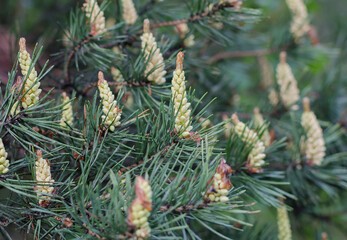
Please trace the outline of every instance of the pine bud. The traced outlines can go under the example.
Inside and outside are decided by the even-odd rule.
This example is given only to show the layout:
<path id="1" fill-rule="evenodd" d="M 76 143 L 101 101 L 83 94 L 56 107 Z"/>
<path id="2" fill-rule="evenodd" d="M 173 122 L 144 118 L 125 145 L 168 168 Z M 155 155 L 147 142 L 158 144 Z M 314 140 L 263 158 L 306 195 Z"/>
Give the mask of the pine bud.
<path id="1" fill-rule="evenodd" d="M 13 95 L 17 95 L 18 93 L 17 101 L 15 101 L 10 110 L 10 116 L 12 117 L 20 112 L 20 100 L 22 93 L 23 82 L 22 77 L 18 76 L 17 79 L 16 83 L 12 86 L 11 91 Z"/>
<path id="2" fill-rule="evenodd" d="M 254 126 L 259 129 L 263 129 L 264 127 L 264 123 L 265 123 L 262 115 L 259 110 L 259 108 L 255 108 L 254 111 Z M 270 134 L 267 128 L 263 130 L 263 134 L 261 138 L 261 139 L 267 148 L 268 147 L 271 145 L 271 139 Z"/>
<path id="3" fill-rule="evenodd" d="M 66 31 L 68 32 L 63 33 L 62 40 L 61 38 L 63 46 L 66 47 L 73 47 L 73 44 L 71 40 L 71 36 L 70 32 Z"/>
<path id="4" fill-rule="evenodd" d="M 116 82 L 123 82 L 124 80 L 123 76 L 118 68 L 112 67 L 111 68 L 111 73 L 113 77 L 113 80 Z"/>
<path id="5" fill-rule="evenodd" d="M 193 128 L 190 124 L 190 113 L 191 115 L 190 104 L 187 100 L 186 93 L 185 78 L 183 68 L 183 59 L 184 55 L 181 51 L 177 54 L 176 69 L 173 73 L 172 86 L 171 88 L 172 92 L 172 100 L 174 104 L 175 116 L 176 116 L 175 123 L 175 129 L 182 137 L 186 137 L 190 136 L 190 132 Z"/>
<path id="6" fill-rule="evenodd" d="M 261 86 L 266 89 L 267 89 L 273 85 L 274 81 L 273 71 L 274 71 L 272 66 L 265 56 L 259 56 L 258 59 L 258 63 L 260 68 L 261 78 Z"/>
<path id="7" fill-rule="evenodd" d="M 15 101 L 10 110 L 10 115 L 13 116 L 14 116 L 20 112 L 20 103 L 19 101 Z"/>
<path id="8" fill-rule="evenodd" d="M 147 77 L 148 80 L 154 84 L 161 84 L 165 83 L 165 73 L 166 75 L 164 60 L 159 48 L 158 48 L 157 44 L 153 35 L 150 31 L 150 27 L 149 20 L 145 18 L 144 22 L 143 29 L 144 34 L 141 36 L 141 42 L 142 50 L 144 53 L 145 59 L 147 63 L 147 65 L 145 71 L 145 75 L 146 75 L 150 72 L 151 72 Z"/>
<path id="9" fill-rule="evenodd" d="M 122 0 L 123 12 L 123 18 L 127 25 L 133 25 L 136 21 L 138 17 L 136 10 L 134 6 L 134 4 L 132 0 Z"/>
<path id="10" fill-rule="evenodd" d="M 194 35 L 192 34 L 187 37 L 185 36 L 189 33 L 189 29 L 187 24 L 185 23 L 180 23 L 175 26 L 175 30 L 178 34 L 179 32 L 180 39 L 184 39 L 183 43 L 185 47 L 189 47 L 194 45 L 195 43 L 194 39 Z"/>
<path id="11" fill-rule="evenodd" d="M 35 164 L 35 172 L 37 184 L 35 188 L 35 190 L 39 199 L 39 204 L 41 205 L 46 201 L 52 197 L 46 196 L 44 195 L 48 194 L 52 194 L 54 190 L 52 186 L 54 182 L 54 181 L 51 176 L 50 164 L 47 159 L 43 159 L 42 152 L 38 149 L 36 153 L 37 157 L 37 160 Z"/>
<path id="12" fill-rule="evenodd" d="M 303 101 L 304 114 L 303 112 L 301 123 L 306 132 L 306 136 L 307 138 L 304 144 L 304 151 L 311 165 L 321 165 L 322 161 L 324 160 L 326 147 L 325 146 L 325 141 L 324 143 L 322 128 L 321 128 L 315 115 L 310 109 L 310 103 L 308 98 L 304 98 Z"/>
<path id="13" fill-rule="evenodd" d="M 124 103 L 124 107 L 125 106 L 130 109 L 134 106 L 134 98 L 132 93 L 130 92 L 126 92 L 126 93 L 123 97 L 122 99 Z"/>
<path id="14" fill-rule="evenodd" d="M 106 21 L 105 23 L 105 27 L 108 29 L 115 26 L 116 24 L 116 19 L 113 17 L 109 17 Z"/>
<path id="15" fill-rule="evenodd" d="M 8 155 L 4 147 L 2 139 L 0 137 L 0 175 L 2 174 L 6 174 L 9 170 L 9 160 L 6 159 Z"/>
<path id="16" fill-rule="evenodd" d="M 60 125 L 64 127 L 71 126 L 73 125 L 73 115 L 72 104 L 70 100 L 70 99 L 65 92 L 62 93 L 63 97 L 63 100 L 64 108 L 62 112 L 62 116 L 60 121 Z"/>
<path id="17" fill-rule="evenodd" d="M 119 69 L 114 67 L 111 67 L 111 73 L 113 77 L 113 80 L 116 82 L 123 82 L 124 80 L 123 76 Z M 120 86 L 116 86 L 116 91 L 118 91 L 123 87 L 121 84 Z"/>
<path id="18" fill-rule="evenodd" d="M 205 196 L 209 201 L 216 202 L 225 202 L 229 200 L 228 196 L 227 198 L 228 193 L 228 189 L 229 191 L 231 187 L 233 187 L 230 181 L 230 178 L 232 170 L 230 166 L 226 164 L 226 161 L 223 157 L 220 163 L 217 168 L 215 175 L 213 176 L 211 180 L 213 181 L 211 186 L 207 192 Z"/>
<path id="19" fill-rule="evenodd" d="M 284 206 L 277 208 L 277 212 L 278 230 L 278 239 L 281 240 L 291 240 L 292 238 L 291 228 L 287 210 L 286 209 Z"/>
<path id="20" fill-rule="evenodd" d="M 230 121 L 227 120 L 229 120 L 228 116 L 225 114 L 223 114 L 222 119 L 224 121 L 229 121 L 224 125 L 224 135 L 227 140 L 230 137 L 231 133 L 233 127 Z"/>
<path id="21" fill-rule="evenodd" d="M 268 98 L 270 102 L 271 105 L 275 107 L 276 106 L 277 106 L 279 102 L 279 98 L 278 94 L 275 89 L 271 88 L 269 92 Z"/>
<path id="22" fill-rule="evenodd" d="M 326 232 L 322 232 L 321 237 L 322 240 L 328 240 L 328 234 Z"/>
<path id="23" fill-rule="evenodd" d="M 152 191 L 150 186 L 149 181 L 138 175 L 136 179 L 135 190 L 136 197 L 133 201 L 129 209 L 128 208 L 128 213 L 127 222 L 129 226 L 135 228 L 135 232 L 137 239 L 149 238 L 151 229 L 149 228 L 148 217 L 150 216 L 150 212 L 152 209 Z"/>
<path id="24" fill-rule="evenodd" d="M 102 118 L 105 124 L 109 127 L 111 131 L 114 131 L 116 127 L 120 125 L 121 111 L 117 105 L 117 101 L 113 99 L 115 98 L 109 87 L 107 82 L 104 78 L 104 74 L 100 71 L 98 75 L 98 86 L 103 107 L 103 111 L 104 115 L 103 114 Z"/>
<path id="25" fill-rule="evenodd" d="M 307 9 L 303 1 L 304 0 L 286 0 L 288 6 L 290 10 L 292 15 L 292 19 L 291 26 L 290 30 L 293 36 L 296 43 L 300 43 L 300 41 L 303 36 L 304 35 L 310 31 L 310 25 L 309 25 Z"/>
<path id="26" fill-rule="evenodd" d="M 112 49 L 113 53 L 120 55 L 122 54 L 122 50 L 120 46 L 114 46 Z"/>
<path id="27" fill-rule="evenodd" d="M 201 125 L 202 129 L 206 129 L 211 127 L 212 126 L 213 126 L 212 122 L 208 119 L 202 117 L 198 119 L 199 123 L 203 123 Z"/>
<path id="28" fill-rule="evenodd" d="M 252 171 L 257 172 L 261 172 L 261 168 L 258 167 L 262 166 L 265 162 L 264 163 L 264 159 L 266 155 L 264 154 L 265 148 L 264 144 L 261 140 L 260 142 L 258 135 L 254 131 L 249 129 L 243 122 L 239 121 L 239 120 L 236 114 L 232 114 L 232 119 L 235 125 L 234 130 L 235 132 L 246 145 L 247 146 L 251 146 L 251 150 L 248 156 L 248 161 L 247 166 L 251 168 Z"/>
<path id="29" fill-rule="evenodd" d="M 297 87 L 297 82 L 293 74 L 289 65 L 287 64 L 286 59 L 286 53 L 281 51 L 280 56 L 280 62 L 277 67 L 276 73 L 277 79 L 277 81 L 280 87 L 280 97 L 282 102 L 284 106 L 288 108 L 291 107 L 294 111 L 297 107 L 298 106 L 294 105 L 299 99 L 300 98 L 299 94 L 299 90 Z"/>
<path id="30" fill-rule="evenodd" d="M 10 110 L 10 116 L 14 116 L 20 112 L 20 103 L 19 101 L 15 101 Z"/>
<path id="31" fill-rule="evenodd" d="M 223 22 L 216 21 L 210 20 L 208 20 L 208 21 L 211 26 L 212 27 L 218 30 L 222 30 L 224 27 L 224 26 Z M 205 7 L 205 13 L 209 15 L 211 15 L 211 14 L 216 6 L 224 2 L 221 0 L 219 3 L 215 4 L 212 3 Z M 219 18 L 223 17 L 217 12 L 212 15 L 214 15 L 218 18 Z"/>
<path id="32" fill-rule="evenodd" d="M 30 73 L 28 73 L 30 66 L 32 62 L 30 55 L 27 51 L 26 48 L 26 43 L 24 38 L 20 38 L 19 43 L 20 48 L 19 57 L 19 61 L 22 75 L 27 77 L 23 90 L 23 95 L 25 92 L 25 94 L 22 99 L 22 105 L 24 109 L 28 108 L 33 105 L 37 103 L 39 100 L 39 96 L 42 90 L 40 88 L 39 90 L 40 84 L 39 82 L 34 83 L 37 79 L 37 73 L 34 66 L 32 66 L 32 69 Z"/>
<path id="33" fill-rule="evenodd" d="M 85 12 L 86 16 L 90 22 L 91 31 L 91 35 L 96 36 L 102 34 L 106 31 L 105 22 L 104 12 L 100 10 L 100 8 L 96 0 L 85 0 L 85 2 L 83 5 L 83 9 Z"/>

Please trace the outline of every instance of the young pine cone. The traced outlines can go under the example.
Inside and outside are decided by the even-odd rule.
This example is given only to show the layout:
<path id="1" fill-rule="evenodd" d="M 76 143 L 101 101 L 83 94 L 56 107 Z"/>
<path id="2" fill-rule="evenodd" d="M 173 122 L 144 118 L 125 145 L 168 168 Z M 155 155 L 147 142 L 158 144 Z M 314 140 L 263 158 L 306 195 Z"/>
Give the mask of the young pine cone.
<path id="1" fill-rule="evenodd" d="M 173 73 L 172 86 L 171 88 L 172 92 L 172 100 L 174 104 L 175 116 L 176 116 L 175 123 L 175 130 L 183 137 L 188 137 L 193 127 L 190 124 L 190 120 L 191 110 L 189 109 L 191 104 L 187 101 L 186 93 L 185 78 L 183 68 L 183 59 L 184 55 L 181 51 L 177 54 L 176 69 Z"/>
<path id="2" fill-rule="evenodd" d="M 277 215 L 278 233 L 278 239 L 281 240 L 290 240 L 292 239 L 291 228 L 287 210 L 286 209 L 284 206 L 277 208 Z"/>
<path id="3" fill-rule="evenodd" d="M 143 29 L 144 33 L 141 37 L 141 42 L 142 50 L 144 53 L 145 59 L 147 63 L 147 65 L 145 70 L 145 74 L 146 76 L 149 72 L 150 73 L 147 77 L 148 80 L 154 84 L 161 84 L 165 83 L 165 73 L 166 75 L 164 60 L 162 55 L 153 35 L 150 31 L 149 19 L 145 19 L 144 22 Z"/>
<path id="4" fill-rule="evenodd" d="M 90 22 L 91 32 L 92 35 L 95 36 L 102 34 L 106 31 L 105 22 L 104 12 L 100 10 L 98 3 L 94 0 L 85 0 L 85 2 L 83 5 L 83 9 L 85 12 L 86 16 Z"/>
<path id="5" fill-rule="evenodd" d="M 230 122 L 228 117 L 227 114 L 223 114 L 222 116 L 222 120 L 224 121 L 228 121 L 229 122 L 225 123 L 224 128 L 224 136 L 227 140 L 230 137 L 233 127 L 232 123 Z"/>
<path id="6" fill-rule="evenodd" d="M 111 67 L 111 73 L 114 81 L 117 82 L 123 82 L 124 80 L 123 76 L 119 69 L 114 67 Z M 124 86 L 119 85 L 121 86 L 118 86 L 116 87 L 117 91 L 118 91 Z"/>
<path id="7" fill-rule="evenodd" d="M 62 112 L 62 116 L 60 121 L 60 125 L 64 127 L 71 126 L 73 125 L 73 115 L 72 104 L 70 100 L 70 99 L 65 92 L 62 93 L 63 97 L 63 104 L 65 104 L 63 108 L 64 108 Z"/>
<path id="8" fill-rule="evenodd" d="M 123 12 L 123 18 L 127 25 L 133 25 L 136 21 L 138 17 L 136 10 L 134 6 L 134 4 L 132 0 L 122 0 Z"/>
<path id="9" fill-rule="evenodd" d="M 22 75 L 27 77 L 26 81 L 25 82 L 23 90 L 23 94 L 25 94 L 22 99 L 22 105 L 24 109 L 28 108 L 33 105 L 37 103 L 39 100 L 39 96 L 42 90 L 40 88 L 39 90 L 40 84 L 40 82 L 36 82 L 37 78 L 37 73 L 34 66 L 33 65 L 30 73 L 28 73 L 30 66 L 32 62 L 30 55 L 27 51 L 26 48 L 26 42 L 24 38 L 20 38 L 19 43 L 20 48 L 19 57 L 19 61 Z"/>
<path id="10" fill-rule="evenodd" d="M 307 9 L 303 1 L 304 0 L 286 0 L 289 9 L 290 9 L 292 16 L 291 26 L 290 30 L 293 36 L 296 43 L 300 43 L 301 40 L 303 36 L 304 35 L 309 32 L 311 28 L 309 24 L 308 17 Z"/>
<path id="11" fill-rule="evenodd" d="M 54 190 L 52 186 L 54 182 L 51 175 L 50 164 L 47 159 L 43 159 L 42 152 L 38 149 L 36 153 L 37 157 L 37 160 L 35 164 L 35 172 L 37 184 L 35 188 L 35 190 L 39 199 L 39 204 L 41 205 L 45 201 L 46 201 L 52 197 L 46 196 L 44 195 L 48 194 L 52 194 Z"/>
<path id="12" fill-rule="evenodd" d="M 269 92 L 268 97 L 270 103 L 273 107 L 277 106 L 279 102 L 279 98 L 278 94 L 274 88 L 270 88 Z"/>
<path id="13" fill-rule="evenodd" d="M 259 129 L 263 130 L 263 133 L 261 139 L 267 148 L 268 147 L 271 145 L 271 137 L 269 132 L 267 128 L 266 129 L 262 129 L 264 128 L 264 124 L 265 122 L 261 113 L 260 112 L 259 108 L 255 108 L 254 111 L 254 126 Z"/>
<path id="14" fill-rule="evenodd" d="M 261 172 L 262 169 L 258 167 L 261 167 L 265 163 L 264 159 L 266 155 L 264 154 L 265 148 L 264 143 L 260 140 L 257 134 L 252 130 L 247 127 L 243 122 L 239 121 L 239 120 L 236 114 L 232 114 L 232 119 L 235 125 L 234 130 L 235 132 L 247 146 L 251 146 L 251 150 L 248 156 L 248 161 L 247 166 L 251 168 L 252 171 L 257 172 Z"/>
<path id="15" fill-rule="evenodd" d="M 298 106 L 294 105 L 299 99 L 300 98 L 299 94 L 299 90 L 297 86 L 297 82 L 294 76 L 290 67 L 286 61 L 286 53 L 281 51 L 280 56 L 280 62 L 277 67 L 276 71 L 277 81 L 279 85 L 280 89 L 280 97 L 282 102 L 285 107 L 295 110 Z"/>
<path id="16" fill-rule="evenodd" d="M 175 31 L 180 34 L 180 39 L 184 39 L 183 43 L 185 47 L 189 47 L 194 45 L 195 43 L 194 39 L 194 35 L 192 34 L 187 37 L 185 36 L 189 33 L 189 29 L 187 24 L 185 23 L 180 23 L 175 26 Z"/>
<path id="17" fill-rule="evenodd" d="M 129 209 L 128 208 L 128 213 L 127 222 L 129 226 L 134 228 L 135 230 L 136 239 L 144 239 L 149 237 L 151 229 L 150 229 L 148 221 L 148 217 L 150 216 L 150 212 L 152 209 L 152 191 L 150 186 L 149 181 L 138 175 L 136 179 L 135 190 L 136 197 L 133 201 Z"/>
<path id="18" fill-rule="evenodd" d="M 310 103 L 308 98 L 304 98 L 303 101 L 304 114 L 303 112 L 301 123 L 306 132 L 307 139 L 304 143 L 304 151 L 311 165 L 321 165 L 322 161 L 324 160 L 326 147 L 325 146 L 325 141 L 324 143 L 322 128 L 321 128 L 315 115 L 310 109 Z"/>
<path id="19" fill-rule="evenodd" d="M 9 171 L 9 160 L 6 159 L 8 155 L 4 147 L 2 139 L 0 137 L 0 175 L 5 174 Z"/>
<path id="20" fill-rule="evenodd" d="M 102 99 L 103 110 L 103 114 L 102 118 L 104 122 L 109 128 L 112 131 L 114 131 L 116 127 L 120 125 L 121 111 L 117 105 L 117 101 L 115 99 L 114 101 L 114 96 L 109 87 L 107 82 L 104 78 L 104 74 L 100 71 L 98 75 L 98 86 L 100 94 L 100 96 Z"/>

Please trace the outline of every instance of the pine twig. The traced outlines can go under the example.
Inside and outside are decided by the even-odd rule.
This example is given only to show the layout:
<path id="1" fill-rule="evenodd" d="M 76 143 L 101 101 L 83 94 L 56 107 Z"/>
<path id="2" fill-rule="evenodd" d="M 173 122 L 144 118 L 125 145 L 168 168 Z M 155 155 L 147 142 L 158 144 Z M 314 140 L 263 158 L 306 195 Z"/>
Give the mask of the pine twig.
<path id="1" fill-rule="evenodd" d="M 120 174 L 125 173 L 131 170 L 144 163 L 143 159 L 142 161 L 139 162 L 131 165 L 127 167 L 124 167 L 122 168 L 118 171 Z"/>
<path id="2" fill-rule="evenodd" d="M 220 2 L 215 5 L 211 10 L 196 14 L 189 18 L 164 22 L 155 23 L 151 25 L 151 29 L 153 29 L 168 26 L 172 26 L 183 23 L 194 22 L 206 17 L 211 16 L 220 11 L 228 7 L 235 7 L 238 1 L 232 3 L 226 2 Z M 69 66 L 72 58 L 81 47 L 90 41 L 90 36 L 88 35 L 77 44 L 69 53 L 66 61 L 64 65 L 65 85 L 70 86 L 71 85 L 70 80 L 70 75 Z M 143 32 L 142 28 L 136 33 L 132 36 L 129 36 L 126 41 L 122 42 L 111 43 L 100 45 L 101 48 L 110 48 L 119 45 L 131 45 Z"/>
<path id="3" fill-rule="evenodd" d="M 137 87 L 142 86 L 146 86 L 151 85 L 151 83 L 143 82 L 136 82 L 128 81 L 124 81 L 122 82 L 109 82 L 108 85 L 111 86 L 124 86 L 133 87 L 133 86 Z M 82 95 L 85 96 L 92 88 L 97 86 L 97 83 L 92 83 L 88 85 L 82 90 Z"/>
<path id="4" fill-rule="evenodd" d="M 170 142 L 169 144 L 165 145 L 162 149 L 150 156 L 147 160 L 147 161 L 151 160 L 154 156 L 161 152 L 161 156 L 165 154 L 168 150 L 170 148 L 176 144 L 178 144 L 175 142 Z M 143 160 L 139 162 L 131 165 L 127 167 L 122 168 L 118 171 L 121 173 L 125 173 L 135 168 L 144 163 L 144 160 Z"/>
<path id="5" fill-rule="evenodd" d="M 189 204 L 185 206 L 181 206 L 177 208 L 173 209 L 173 207 L 168 205 L 164 205 L 160 206 L 159 211 L 164 212 L 170 211 L 174 213 L 178 214 L 191 211 L 191 210 L 202 209 L 208 207 L 208 203 L 205 202 L 205 203 L 200 204 L 196 206 L 193 204 Z"/>
<path id="6" fill-rule="evenodd" d="M 70 52 L 64 65 L 65 79 L 65 85 L 69 85 L 70 83 L 70 81 L 69 66 L 72 58 L 79 49 L 84 45 L 90 41 L 90 36 L 88 35 L 78 43 Z"/>
<path id="7" fill-rule="evenodd" d="M 213 10 L 202 12 L 203 13 L 198 13 L 189 18 L 182 19 L 178 20 L 174 20 L 165 22 L 160 22 L 152 24 L 151 23 L 150 29 L 160 28 L 161 27 L 174 26 L 178 24 L 191 22 L 195 22 L 209 16 L 212 16 L 218 12 L 226 8 L 231 7 L 235 7 L 239 1 L 237 1 L 232 3 L 226 2 L 220 2 L 215 5 L 212 9 Z M 100 47 L 105 48 L 110 48 L 119 45 L 131 45 L 143 32 L 143 30 L 141 29 L 133 35 L 128 37 L 129 38 L 125 41 L 120 43 L 119 42 L 100 45 Z"/>
<path id="8" fill-rule="evenodd" d="M 8 126 L 13 124 L 19 120 L 26 115 L 25 114 L 23 111 L 22 113 L 20 113 L 14 117 L 13 118 L 9 118 L 3 123 L 3 127 L 8 127 Z"/>
<path id="9" fill-rule="evenodd" d="M 151 29 L 158 28 L 158 27 L 171 26 L 177 25 L 183 23 L 194 22 L 206 17 L 211 16 L 220 11 L 228 7 L 235 7 L 235 5 L 240 1 L 237 1 L 232 3 L 220 1 L 209 11 L 205 11 L 201 13 L 199 13 L 189 18 L 185 19 L 170 21 L 166 22 L 162 22 L 156 23 L 151 25 Z"/>
<path id="10" fill-rule="evenodd" d="M 262 56 L 274 53 L 281 51 L 283 51 L 287 49 L 287 46 L 283 46 L 281 47 L 266 49 L 257 50 L 247 51 L 242 51 L 226 52 L 222 52 L 215 55 L 210 58 L 207 62 L 207 64 L 212 64 L 225 59 L 235 58 L 242 57 L 255 57 Z"/>

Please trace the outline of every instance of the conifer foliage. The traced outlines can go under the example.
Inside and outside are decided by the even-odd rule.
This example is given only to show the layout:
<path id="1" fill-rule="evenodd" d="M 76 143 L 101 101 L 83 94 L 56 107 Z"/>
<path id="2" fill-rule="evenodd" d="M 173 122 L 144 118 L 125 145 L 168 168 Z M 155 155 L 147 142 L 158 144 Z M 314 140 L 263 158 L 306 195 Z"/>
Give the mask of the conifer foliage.
<path id="1" fill-rule="evenodd" d="M 28 44 L 21 35 L 16 50 L 17 54 L 6 83 L 0 88 L 0 232 L 5 239 L 89 239 L 272 239 L 288 240 L 308 237 L 299 231 L 302 221 L 313 220 L 320 223 L 326 219 L 323 210 L 328 207 L 325 202 L 343 198 L 343 193 L 347 188 L 346 139 L 344 126 L 327 121 L 320 121 L 321 114 L 315 104 L 321 93 L 310 83 L 302 84 L 296 61 L 300 61 L 300 51 L 317 51 L 328 52 L 328 47 L 318 46 L 315 29 L 309 22 L 308 11 L 303 0 L 287 0 L 288 18 L 282 28 L 287 28 L 286 37 L 269 50 L 241 53 L 237 44 L 251 46 L 255 41 L 240 41 L 255 20 L 261 22 L 263 17 L 256 5 L 249 8 L 240 0 L 143 1 L 129 0 L 97 1 L 85 0 L 76 5 L 61 22 L 61 37 L 54 42 L 56 54 L 50 56 L 50 62 L 42 64 L 49 50 L 37 44 Z M 261 91 L 238 89 L 239 78 L 246 77 L 245 68 L 251 68 L 256 73 L 248 77 L 252 83 L 261 78 Z M 245 56 L 252 58 L 261 69 L 249 67 L 253 62 L 237 58 Z M 316 229 L 316 234 L 323 234 L 322 229 Z"/>

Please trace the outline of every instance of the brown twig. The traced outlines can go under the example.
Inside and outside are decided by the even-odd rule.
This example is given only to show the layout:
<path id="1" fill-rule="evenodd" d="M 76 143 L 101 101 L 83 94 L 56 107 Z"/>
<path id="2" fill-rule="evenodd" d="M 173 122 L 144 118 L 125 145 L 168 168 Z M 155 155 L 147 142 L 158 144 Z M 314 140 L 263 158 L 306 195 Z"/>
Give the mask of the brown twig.
<path id="1" fill-rule="evenodd" d="M 108 82 L 108 85 L 111 86 L 127 86 L 131 87 L 133 86 L 137 87 L 142 86 L 148 86 L 152 83 L 146 82 L 138 82 L 124 81 L 122 82 Z M 97 83 L 92 83 L 88 85 L 82 90 L 82 95 L 86 95 L 92 88 L 97 86 Z"/>
<path id="2" fill-rule="evenodd" d="M 199 205 L 189 204 L 185 206 L 181 206 L 177 208 L 173 209 L 173 206 L 164 205 L 160 206 L 159 211 L 164 212 L 170 211 L 177 214 L 188 212 L 192 210 L 203 209 L 207 207 L 208 207 L 210 202 L 205 202 Z M 259 213 L 260 211 L 261 210 L 257 210 L 255 211 L 249 211 L 247 212 L 248 214 Z M 255 205 L 254 201 L 253 203 L 248 204 L 246 205 L 242 205 L 244 207 L 249 207 Z M 234 207 L 239 207 L 240 205 L 231 205 Z"/>
<path id="3" fill-rule="evenodd" d="M 26 115 L 24 114 L 26 113 L 20 113 L 14 117 L 11 117 L 6 120 L 3 124 L 3 127 L 8 127 L 6 126 L 11 125 L 13 124 L 19 120 Z"/>
<path id="4" fill-rule="evenodd" d="M 238 1 L 231 3 L 221 1 L 214 5 L 214 6 L 210 11 L 206 11 L 201 13 L 199 13 L 189 18 L 185 19 L 170 21 L 166 22 L 162 22 L 156 23 L 151 25 L 151 29 L 158 28 L 158 27 L 171 26 L 177 25 L 183 23 L 194 22 L 199 20 L 205 17 L 214 15 L 215 13 L 228 7 L 235 7 L 236 5 L 239 1 Z"/>
<path id="5" fill-rule="evenodd" d="M 189 204 L 185 206 L 183 206 L 173 209 L 173 206 L 166 206 L 164 205 L 159 208 L 159 211 L 164 212 L 170 211 L 174 213 L 178 213 L 187 212 L 192 210 L 201 209 L 208 207 L 208 203 L 204 203 L 197 205 Z"/>
<path id="6" fill-rule="evenodd" d="M 142 161 L 139 162 L 131 165 L 130 166 L 121 168 L 118 172 L 121 174 L 122 174 L 131 170 L 144 163 L 143 159 Z"/>
<path id="7" fill-rule="evenodd" d="M 111 196 L 109 192 L 108 194 L 100 196 L 100 199 L 104 200 L 110 198 L 110 197 Z M 86 205 L 86 209 L 90 208 L 92 206 L 92 202 L 90 200 Z"/>
<path id="8" fill-rule="evenodd" d="M 184 181 L 188 181 L 187 180 L 191 181 L 192 180 L 194 181 L 198 178 L 194 177 L 193 179 L 186 177 L 184 177 L 180 180 Z M 177 178 L 175 177 L 169 177 L 169 180 L 168 178 L 167 182 L 171 182 L 175 180 Z"/>
<path id="9" fill-rule="evenodd" d="M 288 47 L 286 46 L 282 46 L 282 47 L 267 49 L 256 50 L 246 51 L 242 51 L 226 52 L 222 52 L 215 55 L 210 58 L 207 62 L 207 64 L 212 64 L 214 63 L 225 59 L 243 57 L 249 57 L 256 56 L 254 57 L 266 55 L 281 51 L 285 50 Z"/>
<path id="10" fill-rule="evenodd" d="M 90 36 L 88 35 L 75 46 L 70 52 L 68 56 L 64 66 L 65 78 L 65 85 L 69 85 L 70 83 L 70 79 L 69 66 L 72 58 L 75 54 L 82 46 L 90 41 Z"/>
<path id="11" fill-rule="evenodd" d="M 160 150 L 154 154 L 150 156 L 147 160 L 147 161 L 151 160 L 154 156 L 160 152 L 161 152 L 161 155 L 164 155 L 168 150 L 170 148 L 176 144 L 176 142 L 172 142 L 170 143 L 165 146 Z M 139 162 L 131 165 L 127 167 L 122 168 L 119 170 L 119 174 L 120 172 L 121 174 L 129 171 L 144 163 L 144 160 L 143 160 Z"/>

